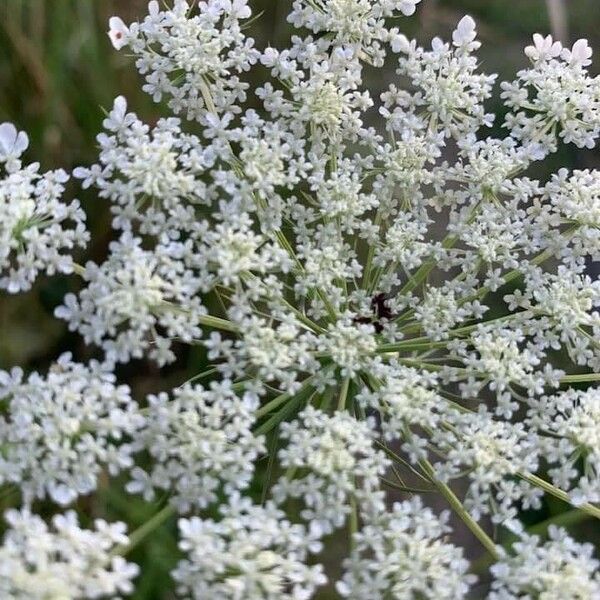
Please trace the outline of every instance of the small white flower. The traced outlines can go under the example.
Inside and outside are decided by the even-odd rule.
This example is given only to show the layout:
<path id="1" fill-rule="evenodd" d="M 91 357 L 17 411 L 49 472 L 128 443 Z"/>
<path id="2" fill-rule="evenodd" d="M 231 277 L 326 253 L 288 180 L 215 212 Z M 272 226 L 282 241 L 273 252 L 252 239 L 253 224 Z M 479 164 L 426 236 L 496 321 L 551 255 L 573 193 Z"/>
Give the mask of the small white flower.
<path id="1" fill-rule="evenodd" d="M 155 17 L 159 15 L 160 9 L 159 2 L 156 0 L 151 0 L 148 4 L 148 12 L 151 17 Z"/>
<path id="2" fill-rule="evenodd" d="M 477 49 L 480 45 L 479 43 L 473 44 L 477 34 L 476 29 L 476 24 L 472 17 L 465 15 L 459 22 L 452 35 L 453 44 L 458 47 L 468 47 L 471 49 Z"/>
<path id="3" fill-rule="evenodd" d="M 27 134 L 24 132 L 19 132 L 12 123 L 5 122 L 0 125 L 0 163 L 4 162 L 9 165 L 14 163 L 28 147 L 29 141 Z"/>
<path id="4" fill-rule="evenodd" d="M 558 41 L 554 42 L 551 34 L 544 37 L 536 32 L 533 36 L 534 45 L 525 47 L 525 54 L 534 61 L 542 61 L 551 59 L 560 56 L 562 49 L 562 44 Z"/>
<path id="5" fill-rule="evenodd" d="M 416 10 L 416 5 L 419 4 L 421 0 L 400 0 L 399 5 L 398 3 L 397 9 L 401 12 L 406 16 L 410 16 L 414 14 Z"/>
<path id="6" fill-rule="evenodd" d="M 109 19 L 109 28 L 108 34 L 114 49 L 119 50 L 128 45 L 129 28 L 125 24 L 120 17 L 114 16 Z"/>
<path id="7" fill-rule="evenodd" d="M 591 58 L 593 53 L 592 47 L 589 47 L 587 39 L 579 39 L 572 46 L 571 50 L 565 49 L 563 51 L 563 58 L 568 61 L 570 65 L 575 66 L 586 67 L 592 64 Z"/>
<path id="8" fill-rule="evenodd" d="M 222 0 L 221 4 L 224 10 L 229 13 L 233 17 L 239 19 L 248 19 L 252 14 L 251 9 L 247 4 L 247 0 Z"/>

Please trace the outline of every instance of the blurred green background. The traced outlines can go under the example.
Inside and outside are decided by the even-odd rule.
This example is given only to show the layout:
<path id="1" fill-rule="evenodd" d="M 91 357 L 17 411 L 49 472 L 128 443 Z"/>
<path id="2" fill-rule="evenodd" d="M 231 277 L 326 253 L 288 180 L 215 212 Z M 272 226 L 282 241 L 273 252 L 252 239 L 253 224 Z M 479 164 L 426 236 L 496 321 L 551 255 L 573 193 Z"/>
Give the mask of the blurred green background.
<path id="1" fill-rule="evenodd" d="M 95 136 L 100 130 L 103 117 L 101 107 L 111 107 L 114 96 L 125 94 L 131 107 L 149 123 L 166 113 L 141 92 L 140 80 L 127 53 L 114 51 L 106 35 L 108 17 L 117 13 L 127 22 L 144 16 L 146 0 L 0 0 L 0 122 L 11 121 L 30 134 L 31 144 L 26 159 L 40 162 L 44 169 L 60 167 L 67 169 L 96 160 Z M 423 0 L 415 16 L 398 22 L 407 34 L 425 41 L 437 34 L 448 38 L 454 25 L 467 12 L 477 20 L 483 46 L 480 52 L 482 70 L 500 73 L 500 79 L 512 79 L 515 71 L 527 64 L 522 51 L 534 32 L 552 33 L 566 42 L 585 36 L 600 55 L 600 0 Z M 77 358 L 84 361 L 94 353 L 84 346 L 77 335 L 69 334 L 63 324 L 51 315 L 64 294 L 78 286 L 72 278 L 57 277 L 39 281 L 30 293 L 12 297 L 0 293 L 0 369 L 16 365 L 44 370 L 62 351 L 73 351 Z M 176 557 L 170 523 L 132 556 L 141 564 L 143 573 L 135 599 L 169 599 L 167 573 Z M 178 384 L 202 368 L 202 352 L 185 352 L 179 365 L 162 372 L 143 362 L 128 366 L 121 374 L 139 395 Z M 251 30 L 259 45 L 284 45 L 291 30 L 285 19 L 292 0 L 251 0 L 255 12 L 265 11 Z M 108 515 L 128 520 L 133 526 L 141 524 L 157 509 L 112 493 L 107 488 L 98 497 L 81 501 L 81 511 L 91 516 Z M 106 204 L 72 184 L 68 194 L 79 197 L 88 211 L 93 240 L 91 248 L 81 259 L 101 260 L 111 235 L 109 213 Z M 541 178 L 558 166 L 583 167 L 598 166 L 598 153 L 567 148 L 534 175 Z M 570 517 L 565 505 L 549 501 L 542 514 L 532 515 L 532 523 L 559 515 L 568 522 Z M 590 535 L 590 527 L 584 523 L 571 526 L 579 537 Z M 391 71 L 382 78 L 384 85 L 394 79 Z M 500 103 L 489 108 L 502 112 Z M 335 597 L 325 591 L 319 598 Z M 333 561 L 337 553 L 333 551 L 328 560 Z"/>

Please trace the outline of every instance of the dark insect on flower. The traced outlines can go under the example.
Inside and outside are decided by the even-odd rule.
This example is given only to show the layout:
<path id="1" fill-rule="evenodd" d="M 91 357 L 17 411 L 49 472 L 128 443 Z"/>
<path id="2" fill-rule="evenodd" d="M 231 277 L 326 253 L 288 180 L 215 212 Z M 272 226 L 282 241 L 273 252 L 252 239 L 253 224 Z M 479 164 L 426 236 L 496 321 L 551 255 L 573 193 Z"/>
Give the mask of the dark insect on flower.
<path id="1" fill-rule="evenodd" d="M 371 308 L 375 316 L 358 316 L 354 317 L 353 322 L 363 324 L 371 324 L 374 326 L 376 333 L 382 333 L 384 325 L 380 322 L 383 320 L 387 321 L 393 319 L 395 316 L 387 305 L 387 299 L 384 293 L 379 293 L 371 298 Z"/>

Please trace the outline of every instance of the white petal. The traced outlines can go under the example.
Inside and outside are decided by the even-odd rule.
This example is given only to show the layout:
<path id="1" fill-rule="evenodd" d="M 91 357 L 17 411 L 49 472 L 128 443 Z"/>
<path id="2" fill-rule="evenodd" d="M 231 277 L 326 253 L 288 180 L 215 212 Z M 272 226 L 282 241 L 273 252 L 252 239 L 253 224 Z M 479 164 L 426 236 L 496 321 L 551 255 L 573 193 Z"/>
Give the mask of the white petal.
<path id="1" fill-rule="evenodd" d="M 119 50 L 128 44 L 127 37 L 129 33 L 129 29 L 125 24 L 120 17 L 113 16 L 109 20 L 109 26 L 110 28 L 108 32 L 109 37 L 115 49 Z"/>
<path id="2" fill-rule="evenodd" d="M 0 153 L 6 157 L 10 156 L 14 158 L 20 156 L 27 148 L 29 144 L 29 140 L 27 134 L 23 132 L 18 132 L 15 126 L 12 123 L 7 122 L 0 124 Z"/>

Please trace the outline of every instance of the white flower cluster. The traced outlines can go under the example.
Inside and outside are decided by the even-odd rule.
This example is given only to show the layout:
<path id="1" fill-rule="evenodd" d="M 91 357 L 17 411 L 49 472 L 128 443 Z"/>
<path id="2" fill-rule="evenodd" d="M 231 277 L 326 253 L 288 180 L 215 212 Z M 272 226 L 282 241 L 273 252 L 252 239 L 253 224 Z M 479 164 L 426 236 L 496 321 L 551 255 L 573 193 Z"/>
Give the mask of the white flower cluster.
<path id="1" fill-rule="evenodd" d="M 39 517 L 27 511 L 10 510 L 5 514 L 9 526 L 0 549 L 0 595 L 7 600 L 50 600 L 84 598 L 96 599 L 105 598 L 114 599 L 133 592 L 132 580 L 137 576 L 139 569 L 137 565 L 127 562 L 120 556 L 112 554 L 115 549 L 128 543 L 125 523 L 111 523 L 98 519 L 94 522 L 94 529 L 84 529 L 80 527 L 77 516 L 74 511 L 53 516 L 51 528 Z"/>
<path id="2" fill-rule="evenodd" d="M 214 160 L 211 150 L 203 152 L 196 139 L 190 138 L 182 133 L 177 119 L 161 119 L 152 130 L 138 119 L 134 113 L 128 113 L 126 99 L 120 96 L 115 100 L 113 109 L 104 121 L 106 132 L 98 136 L 101 164 L 90 168 L 76 168 L 74 175 L 82 179 L 84 188 L 94 185 L 99 191 L 99 197 L 110 199 L 115 217 L 113 224 L 116 229 L 131 229 L 131 221 L 140 223 L 140 232 L 153 235 L 168 234 L 177 238 L 183 233 L 182 226 L 186 221 L 192 232 L 195 225 L 194 207 L 207 203 L 207 193 L 201 177 Z"/>
<path id="3" fill-rule="evenodd" d="M 307 28 L 315 34 L 326 34 L 332 46 L 350 50 L 357 55 L 365 54 L 374 64 L 381 65 L 385 56 L 382 43 L 388 40 L 389 32 L 385 25 L 385 18 L 393 16 L 396 11 L 408 16 L 414 13 L 416 6 L 421 0 L 382 0 L 295 0 L 288 21 L 298 28 Z"/>
<path id="4" fill-rule="evenodd" d="M 464 557 L 461 549 L 445 541 L 444 536 L 450 530 L 447 523 L 448 513 L 437 516 L 418 499 L 394 504 L 393 509 L 374 523 L 366 525 L 362 530 L 354 535 L 354 548 L 349 557 L 344 563 L 345 572 L 343 578 L 335 585 L 342 598 L 382 600 L 389 597 L 398 600 L 412 600 L 416 598 L 457 600 L 466 597 L 476 578 L 468 573 L 469 563 Z"/>
<path id="5" fill-rule="evenodd" d="M 126 386 L 115 385 L 115 377 L 106 367 L 93 362 L 88 366 L 73 363 L 70 356 L 65 353 L 54 365 L 45 378 L 34 372 L 25 380 L 22 371 L 16 368 L 11 372 L 0 371 L 0 402 L 4 409 L 0 419 L 0 484 L 19 484 L 25 503 L 30 504 L 34 499 L 48 496 L 57 503 L 64 505 L 71 503 L 78 495 L 87 494 L 96 489 L 98 477 L 105 465 L 113 475 L 132 465 L 132 447 L 128 440 L 137 434 L 144 421 Z"/>
<path id="6" fill-rule="evenodd" d="M 38 163 L 22 166 L 20 157 L 27 148 L 29 142 L 26 133 L 18 132 L 12 123 L 1 123 L 0 128 L 0 288 L 12 293 L 29 290 L 40 272 L 49 273 L 73 273 L 73 262 L 70 252 L 79 247 L 85 247 L 89 237 L 85 224 L 85 215 L 76 199 L 67 204 L 61 199 L 68 176 L 63 169 L 40 174 Z"/>
<path id="7" fill-rule="evenodd" d="M 539 598 L 546 600 L 566 600 L 587 599 L 592 600 L 600 596 L 600 583 L 599 562 L 592 557 L 593 549 L 592 544 L 578 544 L 563 531 L 551 525 L 549 532 L 549 541 L 542 544 L 537 536 L 527 536 L 513 545 L 513 556 L 506 556 L 490 570 L 496 579 L 492 585 L 493 589 L 489 596 L 489 600 L 515 600 Z"/>
<path id="8" fill-rule="evenodd" d="M 102 346 L 109 361 L 126 362 L 133 358 L 140 358 L 146 353 L 161 365 L 176 360 L 171 348 L 174 338 L 189 342 L 201 335 L 200 320 L 205 311 L 198 296 L 201 284 L 180 258 L 188 253 L 185 244 L 168 240 L 151 250 L 144 250 L 141 239 L 126 231 L 119 240 L 111 243 L 109 259 L 101 265 L 88 262 L 82 276 L 88 284 L 78 295 L 68 294 L 64 300 L 64 304 L 55 310 L 56 316 L 69 321 L 69 329 L 79 331 L 87 342 Z"/>
<path id="9" fill-rule="evenodd" d="M 502 95 L 511 111 L 507 116 L 506 123 L 514 137 L 525 142 L 538 144 L 549 152 L 556 149 L 556 136 L 581 148 L 593 148 L 600 131 L 600 93 L 598 89 L 598 77 L 591 78 L 586 70 L 591 63 L 592 50 L 584 39 L 578 40 L 571 49 L 563 48 L 560 42 L 553 42 L 550 36 L 544 38 L 537 33 L 534 37 L 534 45 L 526 48 L 525 52 L 532 61 L 532 67 L 519 72 L 517 81 L 502 84 Z"/>
<path id="10" fill-rule="evenodd" d="M 531 396 L 543 393 L 545 386 L 557 387 L 564 372 L 553 368 L 547 363 L 543 369 L 539 369 L 545 354 L 534 341 L 529 342 L 520 328 L 482 327 L 474 332 L 470 339 L 473 349 L 469 349 L 466 342 L 456 341 L 453 345 L 453 350 L 464 365 L 462 377 L 467 378 L 467 382 L 460 385 L 463 397 L 471 398 L 477 395 L 486 384 L 497 394 L 499 403 L 507 400 L 503 393 L 513 385 L 523 389 Z"/>
<path id="11" fill-rule="evenodd" d="M 412 97 L 392 86 L 384 98 L 384 109 L 382 113 L 389 121 L 389 127 L 400 132 L 406 129 L 421 132 L 432 123 L 443 130 L 444 134 L 458 139 L 473 133 L 483 126 L 490 126 L 494 115 L 484 113 L 483 101 L 490 97 L 495 75 L 484 75 L 476 72 L 478 61 L 472 53 L 481 45 L 476 40 L 476 25 L 472 18 L 467 16 L 462 19 L 454 32 L 452 45 L 445 43 L 439 38 L 433 38 L 431 50 L 427 51 L 417 45 L 416 41 L 409 42 L 406 37 L 396 32 L 391 41 L 393 51 L 401 53 L 398 73 L 407 77 L 418 92 Z M 416 108 L 421 114 L 414 120 Z"/>
<path id="12" fill-rule="evenodd" d="M 523 289 L 518 289 L 505 297 L 512 311 L 517 308 L 524 309 L 520 314 L 527 326 L 528 331 L 535 335 L 536 344 L 539 348 L 556 349 L 563 347 L 576 364 L 597 368 L 600 362 L 600 348 L 594 342 L 600 335 L 600 281 L 592 279 L 588 276 L 575 273 L 561 266 L 556 274 L 544 272 L 538 269 L 534 270 L 525 277 Z"/>
<path id="13" fill-rule="evenodd" d="M 251 430 L 255 420 L 254 412 L 258 404 L 257 396 L 246 392 L 243 397 L 239 398 L 227 383 L 219 385 L 213 384 L 210 389 L 188 385 L 174 391 L 173 400 L 165 393 L 149 397 L 145 428 L 136 438 L 135 446 L 136 450 L 145 449 L 153 459 L 152 470 L 148 474 L 138 466 L 132 470 L 133 480 L 126 486 L 130 492 L 141 492 L 148 501 L 155 498 L 155 488 L 173 493 L 173 500 L 180 511 L 189 511 L 191 507 L 203 508 L 216 501 L 222 487 L 228 495 L 247 487 L 253 474 L 255 460 L 265 450 L 261 439 L 254 436 Z"/>
<path id="14" fill-rule="evenodd" d="M 600 408 L 600 283 L 586 272 L 588 262 L 600 258 L 600 174 L 594 170 L 560 170 L 545 181 L 533 180 L 534 165 L 566 143 L 589 149 L 600 135 L 600 79 L 589 74 L 591 50 L 584 39 L 569 48 L 537 34 L 525 53 L 532 63 L 502 88 L 507 134 L 489 135 L 493 117 L 486 107 L 497 77 L 479 71 L 477 28 L 471 16 L 461 19 L 447 42 L 435 37 L 428 49 L 405 37 L 390 19 L 415 12 L 416 0 L 295 0 L 289 20 L 297 28 L 288 48 L 257 50 L 245 29 L 253 24 L 247 0 L 174 1 L 170 6 L 151 1 L 144 21 L 128 25 L 113 16 L 109 34 L 116 49 L 129 48 L 145 81 L 144 89 L 176 114 L 146 126 L 119 95 L 105 120 L 98 163 L 74 173 L 110 205 L 116 235 L 103 262 L 76 266 L 62 253 L 85 241 L 81 209 L 60 203 L 64 175 L 37 176 L 37 166 L 21 169 L 19 158 L 28 140 L 9 125 L 0 125 L 0 157 L 7 175 L 0 187 L 0 274 L 10 292 L 28 288 L 38 271 L 77 271 L 85 284 L 79 293 L 67 295 L 55 314 L 104 353 L 104 364 L 81 366 L 64 357 L 47 377 L 0 374 L 0 483 L 20 485 L 26 505 L 46 496 L 64 505 L 95 489 L 100 470 L 128 470 L 127 490 L 151 500 L 164 494 L 167 506 L 138 535 L 146 535 L 164 515 L 179 513 L 182 560 L 172 574 L 183 597 L 261 600 L 313 598 L 327 578 L 315 554 L 328 549 L 330 532 L 348 526 L 351 550 L 336 590 L 344 598 L 468 598 L 473 580 L 461 550 L 450 543 L 446 516 L 437 517 L 417 499 L 394 504 L 400 493 L 439 492 L 496 561 L 492 598 L 598 598 L 596 564 L 588 550 L 555 531 L 545 547 L 524 533 L 519 511 L 540 508 L 547 493 L 596 518 L 600 516 Z M 151 394 L 141 409 L 109 373 L 120 363 L 148 359 L 162 366 L 179 360 L 184 345 L 201 347 L 208 369 L 170 393 Z M 511 556 L 495 545 L 486 522 L 523 536 Z M 387 60 L 397 69 L 398 78 L 377 97 L 369 87 Z M 23 586 L 36 584 L 35 573 L 19 554 Z M 87 578 L 88 566 L 80 562 L 72 570 Z"/>
<path id="15" fill-rule="evenodd" d="M 239 76 L 257 62 L 260 54 L 253 46 L 253 40 L 244 35 L 241 24 L 252 15 L 246 0 L 208 0 L 202 4 L 202 10 L 190 17 L 192 6 L 185 0 L 175 0 L 172 9 L 161 12 L 158 0 L 153 0 L 148 6 L 149 14 L 143 22 L 127 27 L 117 16 L 111 20 L 110 37 L 117 50 L 127 45 L 136 57 L 136 66 L 147 82 L 143 87 L 157 103 L 166 95 L 169 107 L 175 114 L 182 113 L 189 119 L 202 119 L 209 112 L 240 112 L 235 103 L 245 101 L 248 84 L 240 80 Z"/>
<path id="16" fill-rule="evenodd" d="M 518 473 L 531 473 L 537 471 L 539 465 L 540 439 L 522 424 L 495 420 L 481 407 L 478 413 L 468 413 L 454 417 L 450 431 L 442 429 L 433 433 L 432 440 L 446 460 L 436 470 L 441 480 L 462 477 L 466 471 L 471 482 L 465 498 L 465 505 L 476 519 L 494 509 L 494 520 L 501 523 L 510 523 L 512 527 L 519 527 L 510 521 L 516 513 L 514 506 L 520 499 L 524 506 L 539 508 L 540 491 L 516 477 Z"/>
<path id="17" fill-rule="evenodd" d="M 550 435 L 545 441 L 546 456 L 550 457 L 554 466 L 549 472 L 553 480 L 560 488 L 568 491 L 573 504 L 580 505 L 586 502 L 600 504 L 600 388 L 591 388 L 586 391 L 576 390 L 568 390 L 549 397 L 545 396 L 531 403 L 531 408 L 528 415 L 531 425 Z M 577 461 L 583 461 L 583 472 L 576 468 Z"/>
<path id="18" fill-rule="evenodd" d="M 195 517 L 179 520 L 179 527 L 181 535 L 180 549 L 188 555 L 188 559 L 180 561 L 173 574 L 180 593 L 195 600 L 211 598 L 227 600 L 255 599 L 268 600 L 299 600 L 311 597 L 316 589 L 326 581 L 321 565 L 307 566 L 303 562 L 309 552 L 316 553 L 321 547 L 319 536 L 284 519 L 284 513 L 270 503 L 264 506 L 253 505 L 248 499 L 232 495 L 230 503 L 220 507 L 221 517 L 219 521 L 205 520 Z"/>
<path id="19" fill-rule="evenodd" d="M 389 465 L 384 453 L 373 448 L 373 435 L 368 423 L 358 421 L 346 413 L 339 413 L 331 417 L 309 406 L 299 414 L 296 421 L 282 424 L 281 438 L 287 442 L 287 446 L 278 452 L 279 464 L 288 470 L 288 475 L 280 479 L 273 488 L 272 493 L 277 502 L 281 503 L 288 498 L 303 498 L 305 507 L 301 516 L 315 527 L 327 532 L 342 526 L 351 510 L 351 500 L 356 503 L 363 513 L 370 515 L 384 510 L 383 493 L 379 490 L 381 478 Z"/>

